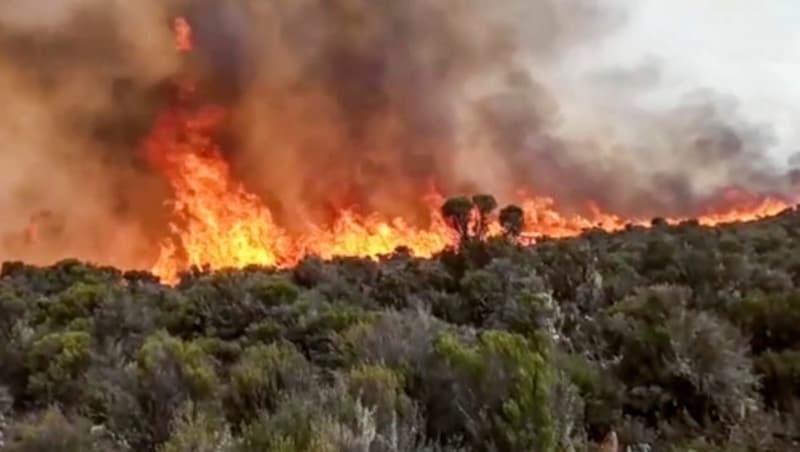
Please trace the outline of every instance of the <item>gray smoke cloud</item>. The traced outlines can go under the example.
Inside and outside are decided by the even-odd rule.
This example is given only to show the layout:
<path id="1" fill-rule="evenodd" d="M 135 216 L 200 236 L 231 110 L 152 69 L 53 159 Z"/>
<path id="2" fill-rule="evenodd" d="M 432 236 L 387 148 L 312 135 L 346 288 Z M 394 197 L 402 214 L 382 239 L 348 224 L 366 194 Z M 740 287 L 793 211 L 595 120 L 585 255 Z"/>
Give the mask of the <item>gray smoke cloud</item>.
<path id="1" fill-rule="evenodd" d="M 159 1 L 130 2 L 89 0 L 53 1 L 46 3 L 11 0 L 0 3 L 0 96 L 5 102 L 0 118 L 0 234 L 0 259 L 21 258 L 41 264 L 70 255 L 119 265 L 137 263 L 145 251 L 147 227 L 168 192 L 136 162 L 134 149 L 149 127 L 150 118 L 159 101 L 152 91 L 158 81 L 175 72 L 179 63 L 174 54 L 167 13 Z M 33 218 L 36 222 L 37 246 L 28 246 L 25 235 Z"/>
<path id="2" fill-rule="evenodd" d="M 641 101 L 662 88 L 662 61 L 645 61 L 632 69 L 605 65 L 601 54 L 589 70 L 571 65 L 571 55 L 579 50 L 590 52 L 624 25 L 627 11 L 621 2 L 571 1 L 509 1 L 498 4 L 474 1 L 402 1 L 321 1 L 249 3 L 213 17 L 226 17 L 235 42 L 244 63 L 238 78 L 243 97 L 236 106 L 243 146 L 234 158 L 253 186 L 266 196 L 281 194 L 275 202 L 293 215 L 328 202 L 339 205 L 351 202 L 393 212 L 412 210 L 431 179 L 446 193 L 481 190 L 509 200 L 519 188 L 556 198 L 566 208 L 579 208 L 591 199 L 608 209 L 628 215 L 677 215 L 698 213 L 710 207 L 723 191 L 733 188 L 771 194 L 790 193 L 790 179 L 765 156 L 774 139 L 770 125 L 748 123 L 731 95 L 700 88 L 656 106 Z"/>
<path id="3" fill-rule="evenodd" d="M 205 100 L 227 106 L 233 118 L 223 144 L 236 175 L 269 204 L 283 224 L 293 227 L 328 219 L 331 210 L 356 204 L 369 211 L 425 218 L 420 199 L 433 185 L 444 194 L 484 191 L 510 202 L 518 189 L 555 198 L 565 209 L 582 209 L 590 199 L 609 210 L 628 215 L 694 214 L 714 204 L 724 190 L 736 188 L 763 194 L 792 194 L 792 179 L 764 156 L 775 139 L 769 125 L 748 123 L 732 95 L 700 89 L 666 101 L 651 102 L 652 93 L 663 87 L 662 67 L 669 62 L 647 61 L 630 68 L 606 64 L 601 53 L 590 66 L 574 64 L 576 52 L 591 52 L 625 25 L 627 2 L 579 0 L 508 0 L 500 3 L 475 0 L 229 0 L 51 0 L 46 7 L 24 0 L 0 2 L 0 95 L 7 101 L 0 120 L 0 207 L 4 220 L 0 235 L 23 231 L 30 218 L 45 210 L 58 224 L 58 233 L 36 251 L 0 244 L 0 256 L 48 261 L 68 254 L 123 265 L 143 265 L 155 237 L 164 232 L 167 186 L 145 163 L 137 150 L 158 112 L 169 103 L 169 79 L 187 73 L 198 79 Z M 176 55 L 169 23 L 179 13 L 193 25 L 196 49 L 188 62 Z"/>
<path id="4" fill-rule="evenodd" d="M 484 2 L 447 0 L 440 2 L 414 0 L 405 2 L 357 1 L 250 2 L 234 22 L 243 31 L 234 42 L 244 42 L 249 63 L 239 111 L 244 151 L 236 158 L 255 187 L 265 194 L 280 193 L 279 205 L 288 212 L 310 212 L 324 203 L 365 205 L 394 213 L 412 213 L 430 180 L 446 193 L 478 190 L 491 191 L 502 197 L 510 195 L 519 179 L 513 157 L 524 152 L 530 136 L 546 137 L 558 111 L 551 93 L 533 89 L 536 83 L 523 65 L 532 61 L 545 67 L 554 65 L 565 51 L 611 32 L 620 23 L 619 12 L 597 7 L 598 3 L 579 0 L 561 1 L 510 1 L 493 6 Z M 514 89 L 523 90 L 524 99 L 517 99 Z M 233 14 L 217 14 L 213 17 L 229 17 Z"/>

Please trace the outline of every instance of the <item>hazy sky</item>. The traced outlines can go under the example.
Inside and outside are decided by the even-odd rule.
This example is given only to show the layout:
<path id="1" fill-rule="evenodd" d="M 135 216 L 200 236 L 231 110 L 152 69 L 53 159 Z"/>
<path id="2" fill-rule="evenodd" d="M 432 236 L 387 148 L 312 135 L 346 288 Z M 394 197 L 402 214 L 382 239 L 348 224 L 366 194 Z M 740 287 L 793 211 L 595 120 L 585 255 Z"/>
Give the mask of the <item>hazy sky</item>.
<path id="1" fill-rule="evenodd" d="M 736 95 L 742 103 L 742 109 L 756 118 L 774 123 L 781 140 L 781 153 L 800 151 L 800 44 L 800 0 L 639 0 L 628 27 L 618 40 L 618 45 L 630 48 L 644 55 L 650 53 L 664 60 L 665 77 L 682 80 L 687 84 L 697 83 Z"/>
<path id="2" fill-rule="evenodd" d="M 693 87 L 710 87 L 718 91 L 735 95 L 740 102 L 741 109 L 753 119 L 772 123 L 782 143 L 774 150 L 780 157 L 800 150 L 800 43 L 800 0 L 629 0 L 634 4 L 628 25 L 607 44 L 606 55 L 626 64 L 635 64 L 652 59 L 659 62 L 662 70 L 660 89 L 671 95 Z"/>

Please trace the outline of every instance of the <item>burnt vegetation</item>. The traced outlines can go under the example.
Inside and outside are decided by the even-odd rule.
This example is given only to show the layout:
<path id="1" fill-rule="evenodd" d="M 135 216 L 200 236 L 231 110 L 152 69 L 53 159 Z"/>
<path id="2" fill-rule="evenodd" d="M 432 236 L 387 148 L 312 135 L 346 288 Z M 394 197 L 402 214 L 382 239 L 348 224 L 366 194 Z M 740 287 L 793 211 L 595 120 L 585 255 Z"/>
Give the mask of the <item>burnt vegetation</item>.
<path id="1" fill-rule="evenodd" d="M 0 449 L 9 451 L 324 452 L 588 451 L 799 450 L 800 423 L 800 213 L 793 210 L 763 221 L 707 229 L 691 221 L 674 226 L 655 219 L 651 228 L 631 227 L 617 234 L 594 230 L 569 240 L 542 239 L 534 246 L 518 243 L 523 217 L 518 207 L 499 208 L 493 197 L 482 195 L 449 200 L 441 210 L 461 237 L 458 247 L 430 259 L 416 259 L 402 249 L 378 261 L 348 258 L 325 261 L 310 257 L 289 271 L 255 268 L 211 272 L 200 269 L 189 270 L 175 287 L 164 286 L 147 273 L 124 271 L 68 260 L 43 269 L 12 261 L 3 265 L 0 281 Z M 505 234 L 487 234 L 487 218 L 497 214 Z"/>

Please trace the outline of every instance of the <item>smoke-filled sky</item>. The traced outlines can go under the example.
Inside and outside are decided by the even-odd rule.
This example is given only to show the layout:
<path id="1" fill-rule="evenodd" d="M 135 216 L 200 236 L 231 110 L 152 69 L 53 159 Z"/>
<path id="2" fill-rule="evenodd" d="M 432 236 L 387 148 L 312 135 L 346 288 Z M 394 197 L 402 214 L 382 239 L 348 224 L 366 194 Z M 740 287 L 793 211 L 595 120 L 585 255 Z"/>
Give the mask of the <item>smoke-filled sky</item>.
<path id="1" fill-rule="evenodd" d="M 555 198 L 564 209 L 581 209 L 591 200 L 605 209 L 627 215 L 690 215 L 702 211 L 732 187 L 759 194 L 797 195 L 799 176 L 790 172 L 789 157 L 799 150 L 800 77 L 800 4 L 793 0 L 508 0 L 496 3 L 483 0 L 1 0 L 0 7 L 0 207 L 0 236 L 18 232 L 42 211 L 59 220 L 58 235 L 41 254 L 0 245 L 0 255 L 41 261 L 72 254 L 112 263 L 130 262 L 166 231 L 169 184 L 143 160 L 140 147 L 159 112 L 169 107 L 170 80 L 189 75 L 200 80 L 204 100 L 221 104 L 231 115 L 223 146 L 238 179 L 268 203 L 279 220 L 291 227 L 324 220 L 331 210 L 355 204 L 371 210 L 414 217 L 432 182 L 446 195 L 478 191 L 492 192 L 505 202 L 519 189 Z M 196 50 L 188 61 L 176 55 L 170 25 L 176 14 L 186 15 L 195 30 Z"/>
<path id="2" fill-rule="evenodd" d="M 747 0 L 633 0 L 629 23 L 603 48 L 602 55 L 610 60 L 629 65 L 648 60 L 660 62 L 664 71 L 662 85 L 665 103 L 677 92 L 699 86 L 710 86 L 722 92 L 734 94 L 750 118 L 772 124 L 782 140 L 774 149 L 775 158 L 785 161 L 788 155 L 800 151 L 800 30 L 800 2 L 793 0 L 773 0 L 758 2 Z"/>

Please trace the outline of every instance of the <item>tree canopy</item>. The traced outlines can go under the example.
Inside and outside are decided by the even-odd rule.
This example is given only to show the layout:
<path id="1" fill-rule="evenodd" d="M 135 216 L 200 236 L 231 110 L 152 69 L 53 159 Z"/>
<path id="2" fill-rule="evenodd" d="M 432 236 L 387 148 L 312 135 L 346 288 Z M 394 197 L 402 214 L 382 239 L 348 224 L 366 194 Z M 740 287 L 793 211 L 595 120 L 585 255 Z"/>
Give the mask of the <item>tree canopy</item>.
<path id="1" fill-rule="evenodd" d="M 452 198 L 441 209 L 453 226 L 468 235 L 470 245 L 421 260 L 401 251 L 380 260 L 341 258 L 325 261 L 310 256 L 293 269 L 250 268 L 212 272 L 197 270 L 185 273 L 177 286 L 164 286 L 144 272 L 128 272 L 67 260 L 42 269 L 17 262 L 4 263 L 0 277 L 0 449 L 12 451 L 283 451 L 455 452 L 588 451 L 603 441 L 627 451 L 796 450 L 800 433 L 800 217 L 794 210 L 764 221 L 709 228 L 688 221 L 677 226 L 655 221 L 655 228 L 633 227 L 615 234 L 593 229 L 574 239 L 541 239 L 533 246 L 469 231 L 475 210 L 486 218 L 498 208 L 494 197 Z M 511 205 L 499 211 L 499 222 L 512 237 L 521 233 L 524 214 Z"/>

